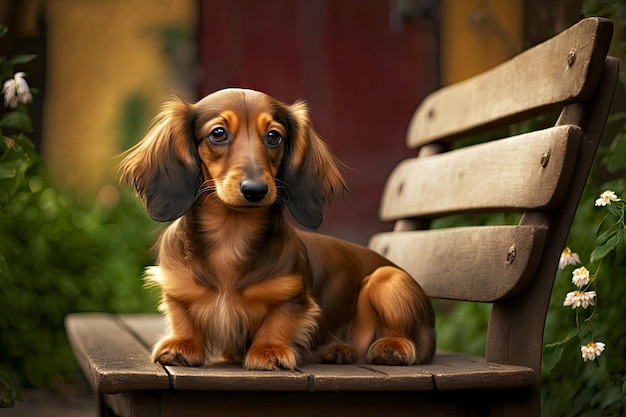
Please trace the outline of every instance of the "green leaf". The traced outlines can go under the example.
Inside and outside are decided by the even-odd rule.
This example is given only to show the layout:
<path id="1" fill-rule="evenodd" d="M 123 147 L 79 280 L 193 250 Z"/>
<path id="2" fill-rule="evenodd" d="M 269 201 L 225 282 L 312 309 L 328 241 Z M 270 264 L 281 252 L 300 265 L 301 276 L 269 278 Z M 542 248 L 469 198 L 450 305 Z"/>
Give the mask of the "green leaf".
<path id="1" fill-rule="evenodd" d="M 618 227 L 617 233 L 618 241 L 618 245 L 622 251 L 626 253 L 626 230 L 623 226 L 619 228 Z"/>
<path id="2" fill-rule="evenodd" d="M 22 55 L 17 55 L 9 59 L 8 62 L 9 64 L 16 65 L 25 64 L 30 62 L 37 58 L 37 54 L 26 54 Z"/>
<path id="3" fill-rule="evenodd" d="M 614 216 L 621 216 L 623 206 L 617 202 L 618 203 L 615 202 L 604 207 L 608 210 L 608 212 Z"/>
<path id="4" fill-rule="evenodd" d="M 32 132 L 32 122 L 30 117 L 27 113 L 18 111 L 13 111 L 8 113 L 4 114 L 0 120 L 0 127 L 5 128 L 11 128 L 22 131 L 28 132 Z"/>
<path id="5" fill-rule="evenodd" d="M 558 364 L 562 357 L 564 350 L 563 344 L 560 342 L 545 345 L 543 349 L 542 365 L 544 373 L 548 373 Z"/>
<path id="6" fill-rule="evenodd" d="M 603 244 L 595 248 L 592 253 L 590 257 L 590 262 L 592 263 L 603 258 L 616 248 L 619 242 L 618 234 L 616 234 L 617 230 L 615 230 L 614 234 Z"/>
<path id="7" fill-rule="evenodd" d="M 597 237 L 595 241 L 594 246 L 597 247 L 604 245 L 612 236 L 616 234 L 619 227 L 619 223 L 614 223 L 616 224 L 611 225 L 611 227 L 598 236 Z"/>

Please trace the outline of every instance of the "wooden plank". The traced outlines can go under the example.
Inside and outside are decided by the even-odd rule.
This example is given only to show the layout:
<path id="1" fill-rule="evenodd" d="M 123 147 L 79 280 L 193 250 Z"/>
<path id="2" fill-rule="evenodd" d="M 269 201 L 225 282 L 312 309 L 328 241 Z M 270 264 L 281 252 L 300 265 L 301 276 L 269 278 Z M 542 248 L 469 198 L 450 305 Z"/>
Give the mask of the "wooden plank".
<path id="1" fill-rule="evenodd" d="M 604 65 L 604 60 L 612 37 L 612 24 L 609 20 L 600 18 L 588 18 L 549 40 L 478 76 L 434 92 L 425 99 L 416 111 L 410 123 L 406 144 L 413 149 L 442 138 L 450 139 L 493 127 L 507 124 L 542 112 L 556 104 L 588 99 L 593 95 Z"/>
<path id="2" fill-rule="evenodd" d="M 432 364 L 421 366 L 432 374 L 434 379 L 435 389 L 440 391 L 459 390 L 498 389 L 496 390 L 527 388 L 535 383 L 535 373 L 533 369 L 524 366 L 506 365 L 488 362 L 481 358 L 455 353 L 447 353 L 437 352 Z"/>
<path id="3" fill-rule="evenodd" d="M 170 366 L 166 367 L 171 376 L 173 388 L 177 390 L 201 390 L 224 391 L 307 391 L 309 387 L 309 375 L 300 372 L 284 370 L 280 371 L 260 371 L 246 370 L 239 364 L 213 364 L 200 367 L 184 367 Z"/>
<path id="4" fill-rule="evenodd" d="M 403 390 L 420 391 L 428 391 L 433 389 L 432 375 L 422 370 L 418 367 L 400 367 L 365 365 L 342 365 L 320 364 L 309 364 L 299 368 L 300 371 L 309 375 L 312 381 L 311 391 L 399 391 Z"/>
<path id="5" fill-rule="evenodd" d="M 115 393 L 135 390 L 168 389 L 170 385 L 168 373 L 161 367 L 151 362 L 149 351 L 132 335 L 125 328 L 121 328 L 113 315 L 93 313 L 95 314 L 72 314 L 66 317 L 66 327 L 69 339 L 76 357 L 84 373 L 89 376 L 95 388 L 99 391 L 106 393 Z"/>
<path id="6" fill-rule="evenodd" d="M 381 199 L 380 216 L 383 221 L 391 221 L 404 218 L 440 216 L 456 212 L 489 211 L 510 211 L 545 210 L 555 207 L 561 200 L 574 167 L 581 135 L 580 127 L 566 125 L 473 146 L 437 155 L 408 159 L 399 164 L 388 179 Z"/>
<path id="7" fill-rule="evenodd" d="M 524 289 L 532 277 L 545 242 L 546 229 L 541 227 L 527 226 L 485 226 L 403 232 L 388 232 L 375 235 L 369 242 L 369 247 L 385 256 L 411 274 L 420 284 L 430 297 L 472 301 L 491 302 L 517 294 Z"/>
<path id="8" fill-rule="evenodd" d="M 118 316 L 118 319 L 122 325 L 127 327 L 131 333 L 135 335 L 146 347 L 150 348 L 160 340 L 167 333 L 167 325 L 164 315 L 151 313 L 149 314 L 126 314 Z"/>
<path id="9" fill-rule="evenodd" d="M 387 390 L 393 390 L 426 391 L 433 390 L 434 387 L 431 373 L 420 366 L 392 366 L 363 364 L 359 364 L 358 366 L 384 375 L 386 381 L 381 385 Z"/>

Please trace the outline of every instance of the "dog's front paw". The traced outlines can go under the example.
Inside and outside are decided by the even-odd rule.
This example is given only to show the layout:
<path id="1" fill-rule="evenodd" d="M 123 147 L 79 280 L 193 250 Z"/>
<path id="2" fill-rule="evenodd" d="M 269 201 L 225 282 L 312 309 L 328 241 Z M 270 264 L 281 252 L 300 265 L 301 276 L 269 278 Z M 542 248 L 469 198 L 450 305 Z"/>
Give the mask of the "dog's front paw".
<path id="1" fill-rule="evenodd" d="M 350 364 L 355 363 L 357 359 L 357 355 L 355 349 L 351 345 L 342 343 L 332 343 L 322 348 L 319 353 L 319 357 L 320 361 L 324 363 L 337 364 Z"/>
<path id="2" fill-rule="evenodd" d="M 406 338 L 396 337 L 385 337 L 375 341 L 370 347 L 367 356 L 366 361 L 373 364 L 394 365 L 413 365 L 416 361 L 416 352 L 414 343 Z"/>
<path id="3" fill-rule="evenodd" d="M 251 347 L 246 356 L 244 362 L 244 368 L 251 370 L 272 370 L 285 369 L 294 370 L 297 364 L 296 355 L 294 349 L 289 346 L 283 345 L 257 345 Z"/>
<path id="4" fill-rule="evenodd" d="M 186 366 L 200 366 L 204 363 L 205 355 L 204 346 L 201 345 L 191 340 L 183 340 L 175 338 L 166 338 L 157 343 L 154 348 L 152 354 L 152 359 L 155 363 L 159 363 L 163 365 Z"/>

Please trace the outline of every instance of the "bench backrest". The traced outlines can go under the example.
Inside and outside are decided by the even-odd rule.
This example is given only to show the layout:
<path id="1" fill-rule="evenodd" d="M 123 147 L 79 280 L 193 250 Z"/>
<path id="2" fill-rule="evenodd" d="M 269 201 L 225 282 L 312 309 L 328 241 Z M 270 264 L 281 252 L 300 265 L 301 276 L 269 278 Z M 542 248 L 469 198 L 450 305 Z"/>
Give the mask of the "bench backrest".
<path id="1" fill-rule="evenodd" d="M 430 94 L 417 109 L 408 128 L 407 145 L 418 150 L 418 157 L 401 162 L 388 179 L 381 202 L 380 217 L 386 221 L 395 221 L 394 231 L 375 235 L 368 245 L 411 273 L 431 297 L 493 303 L 487 334 L 486 359 L 494 362 L 527 366 L 535 369 L 539 386 L 543 328 L 559 259 L 587 178 L 608 114 L 617 80 L 618 64 L 616 59 L 606 57 L 612 36 L 612 22 L 601 17 L 583 20 L 566 31 L 487 72 Z M 553 123 L 560 110 L 560 116 L 552 127 L 457 149 L 459 139 L 485 134 L 539 115 L 554 113 Z M 519 223 L 500 226 L 472 226 L 430 229 L 431 220 L 455 214 L 495 212 L 520 213 Z"/>

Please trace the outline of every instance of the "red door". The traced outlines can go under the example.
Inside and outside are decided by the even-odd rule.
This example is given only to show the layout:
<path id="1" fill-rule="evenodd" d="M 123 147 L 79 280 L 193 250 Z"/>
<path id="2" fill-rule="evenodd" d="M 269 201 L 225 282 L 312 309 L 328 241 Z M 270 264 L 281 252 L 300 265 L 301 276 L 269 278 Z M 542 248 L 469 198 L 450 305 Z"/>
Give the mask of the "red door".
<path id="1" fill-rule="evenodd" d="M 200 97 L 224 87 L 244 87 L 262 91 L 282 101 L 292 102 L 299 98 L 308 101 L 314 126 L 338 157 L 350 168 L 344 172 L 350 191 L 343 198 L 337 195 L 319 231 L 364 244 L 372 233 L 391 228 L 378 221 L 378 202 L 386 177 L 397 162 L 413 154 L 405 148 L 404 139 L 410 116 L 424 96 L 437 87 L 437 26 L 432 18 L 418 17 L 431 10 L 420 10 L 420 4 L 430 2 L 386 0 L 209 0 L 200 2 L 199 33 L 199 58 L 204 71 L 199 93 Z"/>

